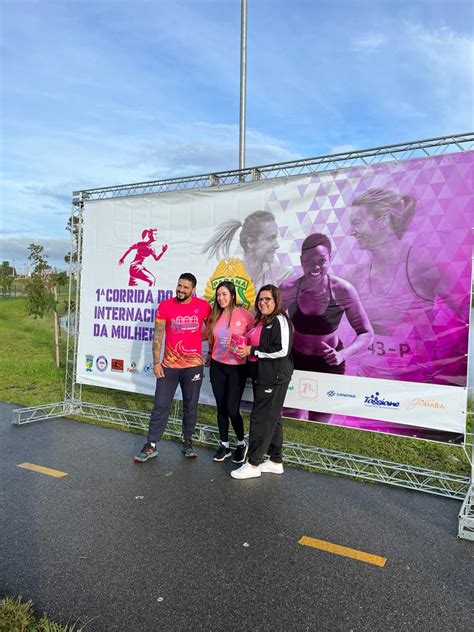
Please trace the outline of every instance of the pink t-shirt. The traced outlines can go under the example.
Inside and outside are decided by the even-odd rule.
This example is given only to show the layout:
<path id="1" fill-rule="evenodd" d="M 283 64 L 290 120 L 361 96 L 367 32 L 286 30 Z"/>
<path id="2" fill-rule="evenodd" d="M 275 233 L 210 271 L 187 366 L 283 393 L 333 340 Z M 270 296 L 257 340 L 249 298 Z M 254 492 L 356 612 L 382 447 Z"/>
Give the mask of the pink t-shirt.
<path id="1" fill-rule="evenodd" d="M 166 322 L 165 333 L 165 348 L 162 365 L 169 368 L 185 368 L 202 365 L 202 333 L 203 323 L 209 316 L 211 309 L 210 305 L 203 299 L 193 297 L 189 303 L 181 303 L 175 298 L 169 299 L 160 303 L 157 309 L 155 318 Z"/>
<path id="2" fill-rule="evenodd" d="M 235 334 L 244 336 L 254 321 L 253 315 L 247 310 L 241 307 L 237 307 L 233 310 L 230 325 L 228 322 L 228 317 L 224 312 L 217 321 L 213 329 L 213 339 L 212 358 L 216 361 L 227 364 L 236 365 L 245 364 L 245 358 L 241 359 L 237 355 L 230 351 L 229 346 L 231 335 Z"/>
<path id="3" fill-rule="evenodd" d="M 259 344 L 263 325 L 261 321 L 255 326 L 248 330 L 247 335 L 247 344 L 257 347 Z M 254 355 L 250 355 L 247 357 L 247 361 L 254 362 L 258 361 L 258 357 Z"/>

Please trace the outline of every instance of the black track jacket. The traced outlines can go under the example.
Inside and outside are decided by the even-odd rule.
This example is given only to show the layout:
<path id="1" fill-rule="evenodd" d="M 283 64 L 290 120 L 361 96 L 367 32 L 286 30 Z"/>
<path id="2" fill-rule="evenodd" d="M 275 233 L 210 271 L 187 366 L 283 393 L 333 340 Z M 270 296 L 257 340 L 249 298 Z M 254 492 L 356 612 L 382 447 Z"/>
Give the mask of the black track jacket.
<path id="1" fill-rule="evenodd" d="M 288 319 L 280 313 L 268 324 L 263 326 L 258 346 L 253 346 L 251 350 L 253 355 L 257 356 L 259 360 L 257 364 L 257 376 L 256 383 L 260 384 L 269 385 L 280 384 L 289 382 L 292 376 L 293 370 L 293 361 L 291 356 L 291 352 L 293 341 L 293 333 L 292 326 Z"/>

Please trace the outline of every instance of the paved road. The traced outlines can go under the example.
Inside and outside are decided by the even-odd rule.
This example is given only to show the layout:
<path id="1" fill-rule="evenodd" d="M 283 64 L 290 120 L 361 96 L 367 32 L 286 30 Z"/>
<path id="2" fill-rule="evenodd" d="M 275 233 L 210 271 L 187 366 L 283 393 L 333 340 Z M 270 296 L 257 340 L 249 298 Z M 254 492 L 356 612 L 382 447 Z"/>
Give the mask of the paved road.
<path id="1" fill-rule="evenodd" d="M 337 632 L 382 631 L 450 632 L 472 629 L 474 543 L 456 539 L 459 502 L 428 495 L 287 468 L 284 477 L 267 474 L 260 479 L 235 481 L 229 475 L 232 463 L 213 464 L 211 451 L 200 448 L 197 460 L 185 460 L 175 442 L 162 442 L 159 459 L 138 466 L 130 457 L 142 445 L 144 437 L 61 419 L 18 427 L 9 425 L 12 406 L 0 405 L 0 594 L 21 595 L 60 623 L 87 622 L 86 632 L 133 631 L 295 631 Z M 298 544 L 303 535 L 384 557 L 388 561 L 381 567 Z M 69 473 L 59 479 L 18 467 L 24 461 Z"/>

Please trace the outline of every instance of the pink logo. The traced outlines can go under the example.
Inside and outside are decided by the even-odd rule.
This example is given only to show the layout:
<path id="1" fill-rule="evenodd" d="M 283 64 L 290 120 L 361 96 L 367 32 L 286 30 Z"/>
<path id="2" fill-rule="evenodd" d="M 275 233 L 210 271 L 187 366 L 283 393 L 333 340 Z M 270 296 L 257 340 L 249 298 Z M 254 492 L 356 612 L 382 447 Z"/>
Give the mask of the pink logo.
<path id="1" fill-rule="evenodd" d="M 152 257 L 156 262 L 161 258 L 168 248 L 167 244 L 163 245 L 160 253 L 158 255 L 152 245 L 156 240 L 158 232 L 156 228 L 151 228 L 142 230 L 142 240 L 131 245 L 122 256 L 119 260 L 119 265 L 123 265 L 128 254 L 134 250 L 136 251 L 135 256 L 129 267 L 129 286 L 136 286 L 141 282 L 149 286 L 154 286 L 156 282 L 155 276 L 145 267 L 144 262 L 148 257 Z"/>
<path id="2" fill-rule="evenodd" d="M 318 395 L 318 384 L 316 380 L 307 378 L 302 378 L 299 382 L 299 396 L 303 398 L 312 399 L 317 399 Z"/>

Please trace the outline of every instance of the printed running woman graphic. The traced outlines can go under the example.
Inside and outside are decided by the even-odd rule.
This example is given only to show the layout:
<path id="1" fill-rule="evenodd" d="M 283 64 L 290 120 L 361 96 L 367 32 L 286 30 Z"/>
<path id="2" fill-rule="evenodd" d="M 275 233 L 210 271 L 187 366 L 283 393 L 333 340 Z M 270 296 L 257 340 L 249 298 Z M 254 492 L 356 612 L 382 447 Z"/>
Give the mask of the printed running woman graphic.
<path id="1" fill-rule="evenodd" d="M 137 286 L 140 280 L 150 286 L 154 286 L 156 282 L 155 276 L 145 267 L 144 262 L 150 255 L 156 262 L 161 258 L 168 248 L 167 244 L 163 244 L 161 252 L 158 255 L 152 245 L 156 240 L 158 232 L 156 228 L 142 230 L 142 241 L 132 244 L 122 256 L 119 260 L 119 265 L 123 265 L 127 256 L 132 250 L 136 250 L 135 257 L 130 265 L 129 272 L 129 286 Z"/>

